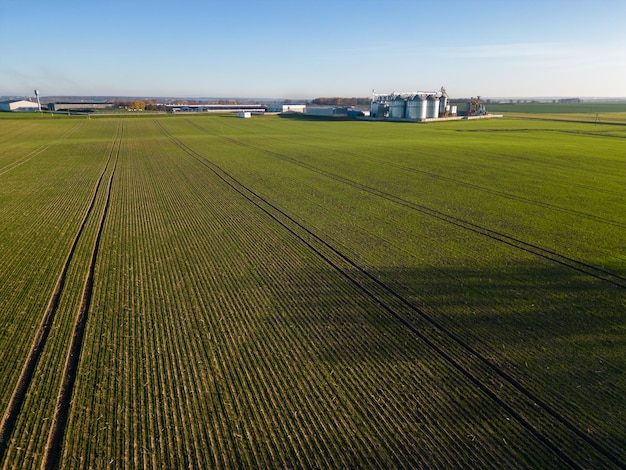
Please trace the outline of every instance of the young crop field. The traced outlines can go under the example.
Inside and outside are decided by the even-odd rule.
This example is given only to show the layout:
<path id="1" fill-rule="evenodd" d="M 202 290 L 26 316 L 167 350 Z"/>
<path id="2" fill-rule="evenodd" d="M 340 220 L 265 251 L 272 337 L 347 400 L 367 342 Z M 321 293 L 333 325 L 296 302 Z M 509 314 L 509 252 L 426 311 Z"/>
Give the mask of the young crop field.
<path id="1" fill-rule="evenodd" d="M 626 468 L 626 126 L 519 118 L 418 124 L 344 121 L 308 121 L 268 116 L 245 119 L 214 115 L 76 117 L 35 115 L 0 119 L 0 468 L 418 468 Z"/>
<path id="2" fill-rule="evenodd" d="M 492 113 L 504 113 L 509 117 L 515 117 L 527 119 L 533 119 L 567 121 L 573 121 L 597 124 L 611 124 L 626 125 L 626 101 L 610 103 L 598 102 L 570 103 L 494 103 L 487 104 L 488 111 Z"/>

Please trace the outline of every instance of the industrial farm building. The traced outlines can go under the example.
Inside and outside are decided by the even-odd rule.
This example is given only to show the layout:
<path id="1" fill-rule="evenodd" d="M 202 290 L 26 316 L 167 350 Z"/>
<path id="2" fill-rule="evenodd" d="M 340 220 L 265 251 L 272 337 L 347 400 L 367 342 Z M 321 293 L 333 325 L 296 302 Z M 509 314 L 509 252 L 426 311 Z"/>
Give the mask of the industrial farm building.
<path id="1" fill-rule="evenodd" d="M 26 100 L 9 100 L 0 102 L 0 111 L 11 112 L 31 112 L 39 110 L 39 106 L 37 103 Z"/>
<path id="2" fill-rule="evenodd" d="M 306 104 L 302 104 L 270 103 L 268 106 L 268 112 L 273 113 L 288 113 L 286 112 L 305 113 Z"/>
<path id="3" fill-rule="evenodd" d="M 177 104 L 169 104 L 165 106 L 167 112 L 172 113 L 232 113 L 249 112 L 253 114 L 263 114 L 267 112 L 268 106 L 261 104 L 201 104 L 197 105 Z"/>
<path id="4" fill-rule="evenodd" d="M 456 113 L 456 109 L 453 110 L 449 104 L 447 95 L 443 89 L 439 92 L 406 92 L 386 94 L 373 94 L 369 117 L 376 118 L 401 119 L 420 121 L 424 121 L 428 119 L 436 119 L 440 117 L 446 117 Z"/>
<path id="5" fill-rule="evenodd" d="M 96 110 L 111 109 L 115 108 L 115 104 L 108 102 L 94 102 L 81 101 L 77 102 L 54 102 L 48 103 L 48 110 L 54 112 L 66 111 L 67 112 L 92 112 Z"/>
<path id="6" fill-rule="evenodd" d="M 440 91 L 395 92 L 388 94 L 379 94 L 373 93 L 370 109 L 370 119 L 385 120 L 393 120 L 423 122 L 445 119 L 478 118 L 483 117 L 502 117 L 498 115 L 489 115 L 479 97 L 469 99 L 463 112 L 458 112 L 456 105 L 451 105 L 445 88 L 441 87 Z"/>
<path id="7" fill-rule="evenodd" d="M 348 117 L 348 108 L 344 107 L 312 107 L 308 106 L 304 108 L 304 112 L 307 116 L 328 117 Z"/>

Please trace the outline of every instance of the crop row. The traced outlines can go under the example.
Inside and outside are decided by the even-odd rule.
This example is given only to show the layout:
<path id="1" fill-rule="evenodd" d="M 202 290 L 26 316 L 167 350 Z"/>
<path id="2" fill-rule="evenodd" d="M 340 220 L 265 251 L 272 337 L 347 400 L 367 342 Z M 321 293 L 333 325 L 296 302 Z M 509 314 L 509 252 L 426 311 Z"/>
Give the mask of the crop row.
<path id="1" fill-rule="evenodd" d="M 36 157 L 36 156 L 45 151 L 55 144 L 61 142 L 69 137 L 84 124 L 80 120 L 68 128 L 68 122 L 58 122 L 59 126 L 39 126 L 33 125 L 29 126 L 23 125 L 16 129 L 2 140 L 3 150 L 0 159 L 0 175 L 4 174 Z M 34 148 L 37 143 L 42 144 Z M 60 131 L 64 134 L 59 135 Z"/>

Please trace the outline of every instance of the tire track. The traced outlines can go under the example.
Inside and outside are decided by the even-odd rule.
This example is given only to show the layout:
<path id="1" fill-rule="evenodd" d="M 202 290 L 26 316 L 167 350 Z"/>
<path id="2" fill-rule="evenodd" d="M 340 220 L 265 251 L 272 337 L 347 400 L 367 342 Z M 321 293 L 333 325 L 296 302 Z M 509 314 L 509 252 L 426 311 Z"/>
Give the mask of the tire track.
<path id="1" fill-rule="evenodd" d="M 61 137 L 50 143 L 42 146 L 30 152 L 19 160 L 0 169 L 0 176 L 10 171 L 34 158 L 49 148 L 53 145 L 58 143 L 66 139 L 72 135 L 76 130 L 84 124 L 84 121 L 81 121 L 64 133 Z"/>
<path id="2" fill-rule="evenodd" d="M 0 142 L 3 142 L 17 135 L 21 134 L 25 132 L 29 129 L 35 126 L 35 124 L 31 124 L 31 125 L 18 128 L 5 134 L 0 137 Z"/>
<path id="3" fill-rule="evenodd" d="M 611 195 L 623 196 L 623 191 L 612 190 L 595 186 L 568 181 L 566 187 L 571 188 L 575 187 Z M 547 204 L 556 210 L 570 211 L 575 214 L 582 216 L 589 217 L 597 221 L 597 216 L 580 211 L 576 211 L 558 206 L 536 201 L 539 205 L 543 204 Z M 377 159 L 361 154 L 344 150 L 336 150 L 345 155 L 357 156 L 360 158 L 367 158 L 373 160 Z M 583 132 L 556 131 L 549 129 L 541 129 L 547 132 L 560 132 L 578 135 L 586 135 L 589 133 Z M 477 132 L 486 132 L 495 131 L 492 129 L 487 130 L 456 130 L 456 132 L 470 133 Z M 524 176 L 528 176 L 527 174 L 509 169 L 508 171 L 512 174 Z M 298 143 L 291 141 L 274 137 L 272 139 L 285 142 L 293 144 Z M 189 123 L 207 133 L 207 130 L 194 122 Z M 546 181 L 552 181 L 543 176 L 535 175 L 533 177 Z M 318 148 L 327 151 L 324 147 L 306 144 L 309 147 Z M 380 161 L 390 166 L 396 166 L 388 161 L 378 159 Z M 500 128 L 497 132 L 518 132 L 515 130 L 507 131 Z M 457 180 L 450 180 L 463 186 L 464 182 Z M 603 220 L 611 225 L 611 218 Z M 518 160 L 520 157 L 508 156 Z M 441 176 L 436 174 L 430 174 L 434 177 Z M 228 123 L 230 128 L 234 128 L 232 124 Z M 336 133 L 339 136 L 344 136 L 344 134 Z M 497 155 L 496 153 L 490 152 L 491 155 Z M 616 223 L 624 225 L 621 221 Z M 502 193 L 503 196 L 509 193 Z M 422 173 L 428 174 L 426 171 Z M 509 196 L 516 197 L 509 194 Z"/>
<path id="4" fill-rule="evenodd" d="M 435 173 L 426 171 L 403 165 L 393 163 L 389 161 L 373 157 L 364 156 L 353 152 L 344 151 L 340 151 L 340 153 L 382 163 L 387 166 L 395 168 L 412 173 L 424 175 L 436 180 L 448 182 L 453 184 L 507 199 L 548 209 L 557 212 L 565 213 L 597 222 L 621 228 L 626 228 L 626 223 L 584 212 L 521 196 L 502 191 L 492 189 Z M 326 151 L 329 150 L 322 147 L 309 145 L 307 146 Z"/>
<path id="5" fill-rule="evenodd" d="M 110 158 L 114 155 L 114 160 L 106 191 L 106 197 L 98 225 L 98 229 L 93 245 L 89 267 L 85 280 L 81 303 L 76 320 L 71 343 L 68 352 L 54 415 L 49 433 L 41 467 L 43 469 L 53 469 L 58 467 L 62 449 L 62 444 L 71 403 L 72 394 L 78 368 L 85 330 L 88 318 L 88 314 L 93 292 L 95 265 L 98 255 L 101 237 L 110 205 L 111 190 L 121 149 L 121 143 L 123 136 L 123 124 L 118 123 L 118 134 L 111 150 Z"/>
<path id="6" fill-rule="evenodd" d="M 2 462 L 8 443 L 22 407 L 40 357 L 45 346 L 64 288 L 69 267 L 81 236 L 93 210 L 101 184 L 117 145 L 117 141 L 121 138 L 121 124 L 119 124 L 107 161 L 95 185 L 92 198 L 70 247 L 69 251 L 39 327 L 36 334 L 16 385 L 0 424 L 0 462 Z M 74 126 L 65 137 L 69 136 L 78 126 Z"/>
<path id="7" fill-rule="evenodd" d="M 584 443 L 585 449 L 593 449 L 596 458 L 620 468 L 626 468 L 626 462 L 560 413 L 543 399 L 528 389 L 505 371 L 467 343 L 461 338 L 385 283 L 368 272 L 340 251 L 239 181 L 227 172 L 198 153 L 166 130 L 159 122 L 155 121 L 156 126 L 182 151 L 200 163 L 236 192 L 249 201 L 298 239 L 346 279 L 424 343 L 514 419 L 536 439 L 572 468 L 582 468 L 582 464 L 570 453 L 576 451 L 584 452 L 578 448 Z M 418 328 L 402 314 L 403 309 L 415 313 L 429 328 Z M 496 392 L 488 385 L 496 375 L 507 388 Z M 563 434 L 571 449 L 565 451 L 554 440 L 564 441 Z M 550 433 L 545 424 L 546 420 L 555 431 Z M 533 416 L 539 425 L 533 424 L 528 416 Z"/>
<path id="8" fill-rule="evenodd" d="M 597 222 L 621 228 L 626 228 L 626 223 L 618 221 L 581 211 L 560 206 L 546 202 L 536 200 L 502 191 L 496 190 L 439 174 L 422 170 L 408 166 L 394 163 L 390 161 L 344 150 L 334 150 L 344 155 L 347 155 L 382 163 L 387 166 L 395 168 L 412 173 L 424 175 L 436 180 L 448 182 L 453 184 L 518 202 L 533 205 L 558 212 L 565 213 Z M 328 151 L 328 149 L 318 145 L 306 144 L 307 147 L 324 151 Z M 193 126 L 207 133 L 207 130 L 194 122 L 190 122 Z M 283 139 L 273 138 L 275 140 L 295 144 L 294 142 Z M 476 131 L 459 131 L 457 132 L 478 132 Z"/>
<path id="9" fill-rule="evenodd" d="M 558 118 L 554 117 L 550 118 L 540 117 L 527 117 L 529 116 L 519 117 L 515 116 L 511 117 L 509 115 L 508 119 L 525 120 L 545 121 L 558 122 L 579 123 L 599 125 L 625 126 L 626 124 L 618 121 L 600 121 L 580 119 L 576 119 Z M 612 137 L 616 137 L 618 136 L 610 136 Z M 619 138 L 623 138 L 625 137 L 617 137 Z"/>
<path id="10" fill-rule="evenodd" d="M 523 203 L 533 205 L 555 211 L 570 214 L 597 222 L 621 228 L 626 228 L 626 223 L 624 223 L 585 212 L 567 208 L 521 196 L 519 196 L 502 191 L 495 190 L 455 179 L 434 173 L 428 172 L 410 167 L 394 164 L 384 160 L 371 158 L 386 165 L 414 173 L 423 174 L 434 179 L 448 182 L 479 191 Z"/>
<path id="11" fill-rule="evenodd" d="M 230 138 L 221 135 L 220 138 L 232 144 L 257 151 L 291 163 L 357 189 L 371 195 L 376 196 L 427 216 L 458 227 L 539 257 L 556 263 L 626 290 L 626 277 L 620 275 L 604 269 L 564 255 L 557 252 L 503 233 L 416 203 L 407 200 L 386 192 L 316 167 L 280 153 L 271 151 Z M 196 127 L 206 132 L 202 127 L 192 123 Z"/>

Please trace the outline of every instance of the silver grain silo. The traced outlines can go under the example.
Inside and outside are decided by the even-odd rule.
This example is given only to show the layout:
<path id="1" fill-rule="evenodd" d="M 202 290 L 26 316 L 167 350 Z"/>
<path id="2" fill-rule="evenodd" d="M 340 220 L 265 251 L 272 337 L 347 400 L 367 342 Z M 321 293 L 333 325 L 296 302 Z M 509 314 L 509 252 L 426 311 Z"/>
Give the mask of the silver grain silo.
<path id="1" fill-rule="evenodd" d="M 409 119 L 418 120 L 422 120 L 426 118 L 427 104 L 426 100 L 424 95 L 420 94 L 415 94 L 407 101 L 406 116 Z"/>
<path id="2" fill-rule="evenodd" d="M 385 116 L 385 107 L 384 103 L 381 103 L 376 101 L 372 101 L 370 109 L 370 115 L 371 117 L 380 118 L 384 118 Z"/>
<path id="3" fill-rule="evenodd" d="M 405 99 L 398 95 L 390 102 L 389 107 L 389 118 L 398 119 L 405 118 L 406 103 Z"/>
<path id="4" fill-rule="evenodd" d="M 439 98 L 435 95 L 429 95 L 427 98 L 427 107 L 426 118 L 438 118 L 439 112 L 438 114 L 439 108 Z"/>

